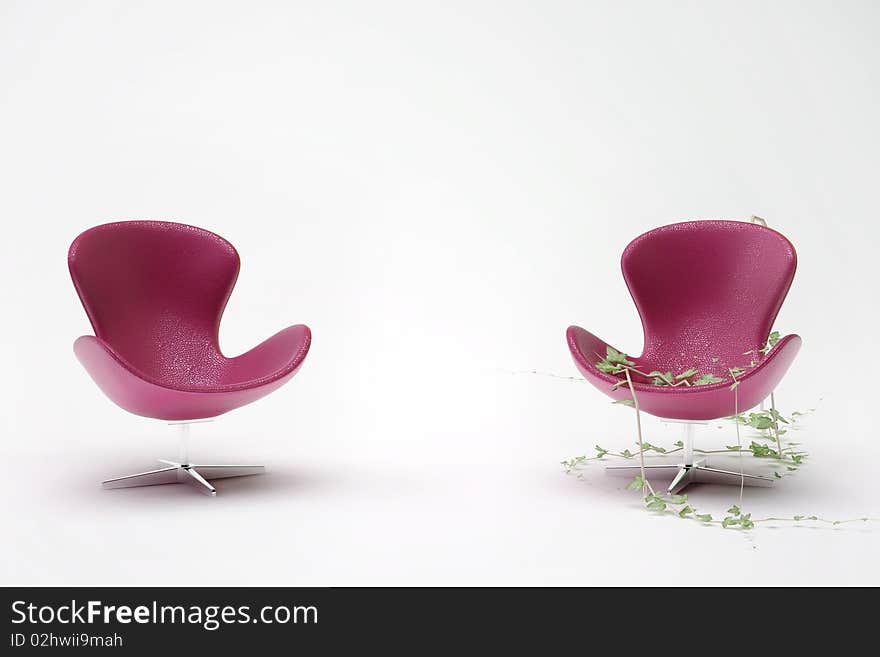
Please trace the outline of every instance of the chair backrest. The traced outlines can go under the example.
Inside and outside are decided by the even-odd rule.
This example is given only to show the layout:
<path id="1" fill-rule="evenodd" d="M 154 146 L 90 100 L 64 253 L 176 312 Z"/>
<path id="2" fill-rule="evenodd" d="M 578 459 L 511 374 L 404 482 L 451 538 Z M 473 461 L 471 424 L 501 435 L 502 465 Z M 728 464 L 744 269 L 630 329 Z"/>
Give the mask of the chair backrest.
<path id="1" fill-rule="evenodd" d="M 717 367 L 706 366 L 704 372 L 749 363 L 749 356 L 742 353 L 763 346 L 792 282 L 796 267 L 796 252 L 791 243 L 779 233 L 763 226 L 737 221 L 706 220 L 674 224 L 654 229 L 636 238 L 625 248 L 621 261 L 622 271 L 643 323 L 645 342 L 643 357 L 669 369 L 685 369 L 696 362 L 706 364 L 717 357 Z"/>
<path id="2" fill-rule="evenodd" d="M 234 247 L 221 237 L 203 229 L 177 223 L 153 221 L 127 221 L 102 225 L 83 232 L 71 245 L 68 256 L 70 274 L 96 335 L 107 342 L 125 359 L 144 373 L 161 382 L 193 378 L 220 358 L 218 336 L 220 319 L 238 275 L 239 257 Z"/>

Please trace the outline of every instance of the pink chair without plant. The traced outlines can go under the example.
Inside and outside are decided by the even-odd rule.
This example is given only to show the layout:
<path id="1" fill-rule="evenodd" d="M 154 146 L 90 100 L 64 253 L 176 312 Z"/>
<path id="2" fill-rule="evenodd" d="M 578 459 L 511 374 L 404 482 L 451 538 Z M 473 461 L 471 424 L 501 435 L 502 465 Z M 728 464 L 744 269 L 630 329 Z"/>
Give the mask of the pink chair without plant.
<path id="1" fill-rule="evenodd" d="M 163 461 L 160 469 L 105 481 L 103 486 L 111 488 L 186 482 L 211 495 L 217 493 L 209 480 L 262 473 L 263 466 L 241 465 L 191 465 L 185 446 L 191 421 L 212 418 L 262 398 L 291 379 L 301 367 L 310 347 L 311 333 L 304 324 L 286 328 L 245 353 L 230 359 L 219 350 L 219 322 L 239 272 L 239 255 L 230 243 L 207 230 L 177 223 L 154 221 L 128 221 L 105 224 L 83 232 L 71 245 L 68 257 L 70 275 L 96 335 L 78 337 L 73 351 L 99 388 L 116 404 L 131 413 L 174 423 L 181 433 L 181 453 L 178 461 Z"/>

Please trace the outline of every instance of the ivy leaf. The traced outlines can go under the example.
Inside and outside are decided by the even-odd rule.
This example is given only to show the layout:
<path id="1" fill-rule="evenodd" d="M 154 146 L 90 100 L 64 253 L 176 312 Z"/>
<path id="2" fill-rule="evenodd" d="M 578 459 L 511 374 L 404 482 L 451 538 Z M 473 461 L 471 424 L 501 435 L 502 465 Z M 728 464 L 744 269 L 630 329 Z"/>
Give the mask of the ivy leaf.
<path id="1" fill-rule="evenodd" d="M 747 424 L 752 427 L 759 430 L 764 430 L 776 427 L 776 424 L 772 415 L 766 411 L 756 412 L 749 413 Z"/>
<path id="2" fill-rule="evenodd" d="M 673 504 L 683 504 L 687 502 L 688 496 L 686 495 L 679 495 L 675 494 L 670 496 L 670 502 Z"/>
<path id="3" fill-rule="evenodd" d="M 655 370 L 648 373 L 648 377 L 653 377 L 652 382 L 653 385 L 671 385 L 673 381 L 673 374 L 671 371 L 667 372 L 662 372 Z"/>
<path id="4" fill-rule="evenodd" d="M 630 451 L 629 449 L 624 449 L 621 453 L 621 455 L 625 458 L 631 458 L 633 455 Z"/>
<path id="5" fill-rule="evenodd" d="M 654 511 L 665 511 L 667 507 L 666 503 L 660 499 L 654 499 L 648 503 L 647 506 L 648 509 Z"/>
<path id="6" fill-rule="evenodd" d="M 634 407 L 635 405 L 634 400 L 632 399 L 620 399 L 622 400 L 617 400 L 612 402 L 612 404 Z"/>
<path id="7" fill-rule="evenodd" d="M 675 380 L 681 380 L 689 378 L 699 373 L 697 369 L 691 368 L 679 374 L 675 378 Z"/>
<path id="8" fill-rule="evenodd" d="M 739 516 L 741 512 L 740 508 L 736 505 L 732 505 L 727 511 L 727 513 L 732 514 L 736 516 Z"/>
<path id="9" fill-rule="evenodd" d="M 722 527 L 726 529 L 731 526 L 739 525 L 740 521 L 739 519 L 732 516 L 726 516 L 722 521 Z"/>
<path id="10" fill-rule="evenodd" d="M 666 453 L 666 449 L 662 447 L 654 445 L 643 440 L 641 443 L 642 450 L 646 452 L 651 451 L 655 451 L 658 453 Z M 637 446 L 640 443 L 636 442 Z"/>
<path id="11" fill-rule="evenodd" d="M 619 352 L 610 346 L 606 346 L 606 356 L 605 360 L 611 363 L 617 363 L 622 365 L 633 366 L 635 363 L 627 358 L 626 354 Z"/>
<path id="12" fill-rule="evenodd" d="M 778 452 L 767 445 L 765 445 L 752 441 L 749 447 L 754 457 L 779 457 Z"/>
<path id="13" fill-rule="evenodd" d="M 642 490 L 645 486 L 645 482 L 641 475 L 636 475 L 634 479 L 627 485 L 626 490 Z"/>
<path id="14" fill-rule="evenodd" d="M 693 509 L 690 506 L 686 505 L 679 512 L 679 517 L 683 518 L 687 516 L 689 514 L 693 513 Z"/>
<path id="15" fill-rule="evenodd" d="M 759 350 L 765 354 L 769 352 L 772 347 L 779 341 L 780 337 L 779 331 L 772 331 L 769 336 L 766 345 Z"/>
<path id="16" fill-rule="evenodd" d="M 702 375 L 691 384 L 697 386 L 708 385 L 721 382 L 725 379 L 707 373 Z"/>
<path id="17" fill-rule="evenodd" d="M 703 522 L 711 522 L 712 518 L 711 514 L 697 514 L 696 517 L 699 520 Z"/>
<path id="18" fill-rule="evenodd" d="M 677 441 L 673 444 L 677 447 L 683 447 L 684 445 L 683 441 L 681 440 Z"/>
<path id="19" fill-rule="evenodd" d="M 605 456 L 608 452 L 608 450 L 598 445 L 595 445 L 595 447 L 597 454 L 596 458 L 601 458 Z"/>

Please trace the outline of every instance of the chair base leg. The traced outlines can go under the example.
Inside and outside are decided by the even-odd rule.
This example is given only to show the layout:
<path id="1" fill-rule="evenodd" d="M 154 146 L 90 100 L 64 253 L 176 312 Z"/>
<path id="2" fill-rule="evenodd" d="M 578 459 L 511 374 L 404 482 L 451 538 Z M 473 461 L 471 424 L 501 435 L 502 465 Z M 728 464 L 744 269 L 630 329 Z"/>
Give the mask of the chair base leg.
<path id="1" fill-rule="evenodd" d="M 102 482 L 102 486 L 106 489 L 124 488 L 179 483 L 186 483 L 195 487 L 199 492 L 211 496 L 215 496 L 217 491 L 209 482 L 216 479 L 263 474 L 266 468 L 261 465 L 251 465 L 187 464 L 163 459 L 159 459 L 166 467 L 140 473 L 109 479 Z"/>
<path id="2" fill-rule="evenodd" d="M 689 465 L 649 465 L 645 466 L 646 475 L 649 479 L 666 475 L 673 477 L 667 488 L 667 493 L 676 495 L 693 483 L 703 483 L 733 485 L 738 486 L 742 484 L 746 486 L 771 487 L 775 482 L 773 478 L 757 475 L 730 471 L 707 467 L 701 460 Z M 634 465 L 624 466 L 606 466 L 606 473 L 628 475 L 634 476 L 640 474 L 641 470 L 640 466 Z"/>
<path id="3" fill-rule="evenodd" d="M 666 423 L 680 423 L 685 425 L 685 435 L 681 444 L 683 460 L 682 464 L 644 465 L 646 477 L 650 479 L 654 476 L 668 475 L 672 480 L 667 489 L 667 494 L 677 494 L 693 483 L 708 483 L 741 486 L 752 486 L 769 487 L 774 485 L 775 479 L 765 476 L 729 471 L 708 467 L 704 459 L 695 459 L 693 445 L 696 425 L 707 423 L 703 421 L 685 421 L 666 419 Z M 606 473 L 627 475 L 632 477 L 641 474 L 641 465 L 626 465 L 624 466 L 606 466 Z"/>

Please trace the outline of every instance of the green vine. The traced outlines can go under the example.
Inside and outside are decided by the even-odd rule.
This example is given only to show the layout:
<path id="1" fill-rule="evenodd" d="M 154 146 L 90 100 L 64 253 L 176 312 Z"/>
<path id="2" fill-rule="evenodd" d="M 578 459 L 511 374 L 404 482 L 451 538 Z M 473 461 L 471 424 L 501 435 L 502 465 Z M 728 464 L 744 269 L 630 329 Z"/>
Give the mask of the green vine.
<path id="1" fill-rule="evenodd" d="M 723 382 L 725 378 L 709 373 L 701 373 L 693 367 L 678 373 L 653 370 L 646 372 L 625 354 L 608 346 L 604 356 L 597 354 L 599 360 L 594 365 L 599 371 L 616 376 L 625 375 L 613 387 L 628 387 L 633 398 L 615 401 L 614 404 L 632 407 L 637 411 L 638 450 L 613 451 L 596 444 L 594 456 L 581 455 L 561 461 L 567 475 L 591 461 L 612 457 L 628 460 L 639 458 L 642 467 L 640 473 L 626 486 L 627 490 L 641 492 L 645 509 L 655 513 L 671 515 L 705 524 L 716 524 L 725 529 L 750 530 L 763 523 L 782 522 L 800 523 L 811 522 L 836 525 L 877 520 L 867 517 L 845 520 L 830 520 L 814 515 L 796 515 L 789 517 L 768 517 L 757 519 L 746 513 L 736 504 L 730 506 L 722 516 L 716 518 L 710 513 L 701 513 L 684 494 L 663 494 L 655 492 L 645 476 L 644 456 L 649 453 L 668 455 L 680 451 L 684 448 L 683 441 L 677 441 L 672 449 L 650 444 L 642 438 L 640 415 L 637 396 L 632 384 L 632 374 L 641 376 L 658 386 L 700 386 Z M 795 425 L 799 418 L 813 411 L 795 412 L 786 418 L 776 407 L 775 398 L 771 393 L 771 409 L 736 414 L 725 419 L 735 424 L 739 442 L 739 427 L 748 427 L 757 434 L 747 447 L 728 445 L 722 450 L 692 450 L 702 454 L 734 453 L 758 459 L 771 459 L 780 466 L 773 473 L 777 479 L 797 470 L 809 455 L 800 448 L 800 443 L 783 440 L 790 428 Z M 735 395 L 744 373 L 758 362 L 752 358 L 747 367 L 728 367 L 731 384 L 729 388 Z M 780 339 L 779 331 L 773 331 L 762 348 L 745 352 L 744 356 L 752 355 L 756 352 L 766 355 Z M 720 359 L 712 358 L 714 364 Z"/>
<path id="2" fill-rule="evenodd" d="M 649 511 L 663 515 L 675 516 L 708 525 L 716 525 L 726 529 L 752 530 L 760 524 L 785 523 L 816 523 L 834 526 L 851 523 L 866 522 L 877 522 L 876 518 L 862 517 L 843 520 L 828 519 L 813 515 L 795 515 L 788 517 L 774 517 L 754 518 L 735 504 L 717 517 L 711 513 L 703 512 L 695 506 L 686 494 L 662 494 L 651 491 L 643 496 L 644 507 Z M 780 425 L 795 426 L 799 419 L 812 413 L 815 409 L 802 412 L 793 412 L 787 417 L 775 409 L 731 416 L 724 420 L 754 429 L 756 434 L 749 447 L 742 450 L 751 458 L 762 459 L 772 459 L 784 466 L 787 472 L 796 471 L 808 456 L 807 452 L 800 449 L 801 443 L 786 441 L 781 453 L 766 442 L 776 442 L 774 432 Z M 565 474 L 570 474 L 593 461 L 605 461 L 608 457 L 626 460 L 631 460 L 648 453 L 667 455 L 683 450 L 683 441 L 676 441 L 670 449 L 643 441 L 641 449 L 615 451 L 597 444 L 594 455 L 580 455 L 561 461 Z M 647 483 L 640 473 L 625 486 L 627 491 L 646 491 Z M 739 446 L 731 445 L 722 449 L 708 450 L 694 449 L 694 453 L 707 454 L 736 453 L 740 451 Z M 773 471 L 777 479 L 785 476 L 778 471 Z M 789 430 L 779 429 L 781 435 L 786 435 Z"/>
<path id="3" fill-rule="evenodd" d="M 684 386 L 702 386 L 722 382 L 726 380 L 711 373 L 700 373 L 698 369 L 691 367 L 677 374 L 672 371 L 663 372 L 656 370 L 646 372 L 638 368 L 636 362 L 632 360 L 624 353 L 618 351 L 610 346 L 606 346 L 606 355 L 596 354 L 599 359 L 595 364 L 596 369 L 604 373 L 614 375 L 624 374 L 628 372 L 648 379 L 652 385 L 673 387 Z M 728 369 L 732 382 L 729 390 L 735 390 L 739 384 L 739 378 L 746 372 L 748 367 L 755 367 L 759 361 L 753 358 L 747 367 L 734 366 Z M 772 331 L 764 347 L 743 352 L 744 356 L 753 355 L 757 352 L 766 355 L 780 339 L 779 331 Z M 622 379 L 613 385 L 613 390 L 628 384 L 626 379 Z M 714 356 L 711 361 L 716 364 L 719 359 Z M 633 400 L 621 400 L 624 402 Z"/>

